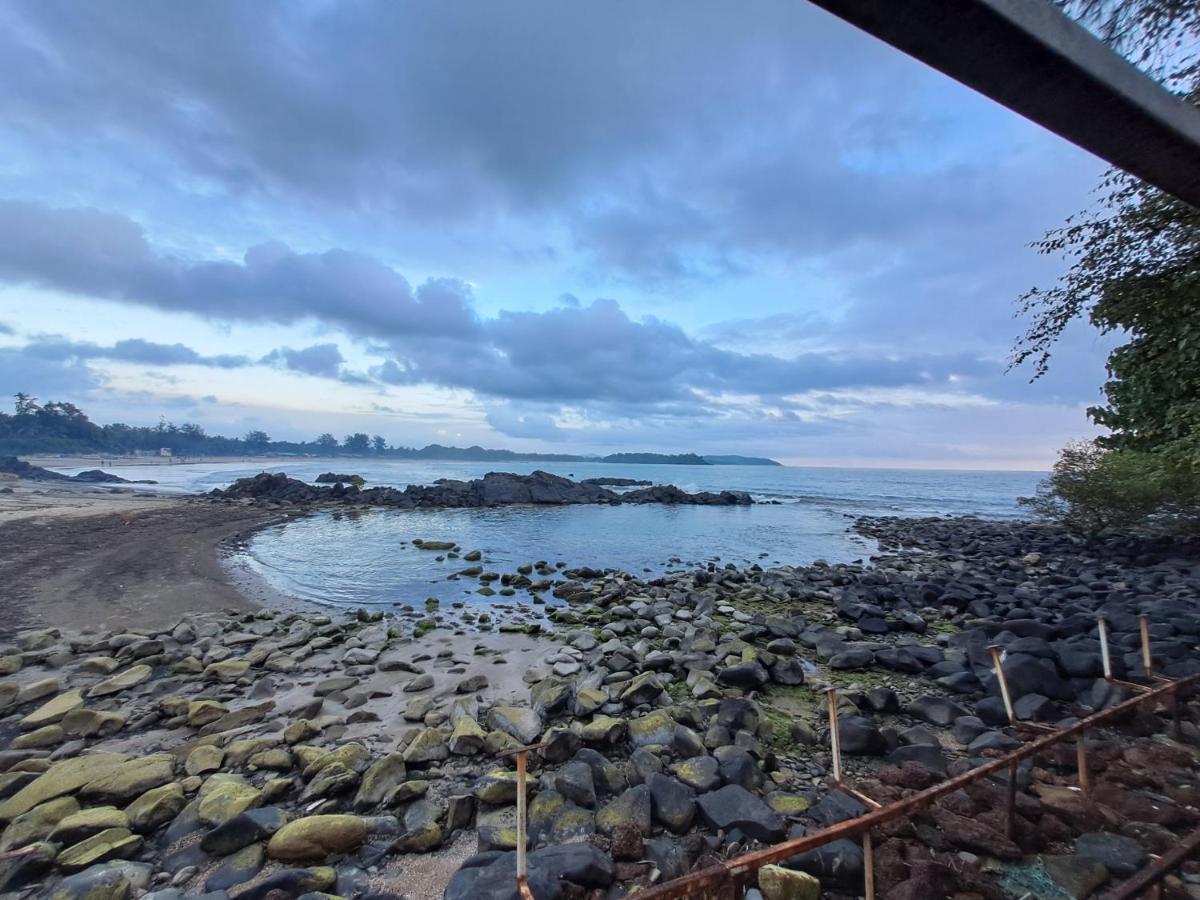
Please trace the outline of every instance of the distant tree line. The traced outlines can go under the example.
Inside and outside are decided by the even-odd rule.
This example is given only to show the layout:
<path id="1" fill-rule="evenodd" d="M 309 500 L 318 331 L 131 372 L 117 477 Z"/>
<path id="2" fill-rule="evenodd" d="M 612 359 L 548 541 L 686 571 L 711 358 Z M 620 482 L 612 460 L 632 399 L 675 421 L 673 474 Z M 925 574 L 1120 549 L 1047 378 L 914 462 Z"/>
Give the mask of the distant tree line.
<path id="1" fill-rule="evenodd" d="M 426 459 L 476 461 L 501 461 L 652 463 L 707 465 L 707 461 L 694 454 L 620 453 L 601 458 L 566 454 L 528 453 L 478 447 L 459 448 L 433 444 L 420 448 L 391 446 L 383 436 L 357 432 L 340 439 L 328 431 L 309 441 L 274 440 L 264 430 L 250 430 L 240 439 L 208 434 L 202 426 L 194 423 L 177 424 L 162 418 L 155 426 L 134 426 L 123 424 L 98 425 L 73 403 L 52 401 L 41 403 L 28 393 L 16 393 L 13 415 L 0 412 L 0 455 L 63 454 L 102 454 L 123 455 L 167 449 L 177 456 L 286 455 L 380 457 L 403 459 Z"/>

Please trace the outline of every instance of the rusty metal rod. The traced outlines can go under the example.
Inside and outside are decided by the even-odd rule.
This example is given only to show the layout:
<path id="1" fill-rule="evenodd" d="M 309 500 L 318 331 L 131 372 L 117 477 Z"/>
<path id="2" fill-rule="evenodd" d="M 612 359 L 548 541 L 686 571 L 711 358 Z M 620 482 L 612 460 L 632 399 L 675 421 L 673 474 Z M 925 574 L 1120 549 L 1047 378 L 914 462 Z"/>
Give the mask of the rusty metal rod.
<path id="1" fill-rule="evenodd" d="M 1138 896 L 1153 886 L 1157 886 L 1162 879 L 1200 849 L 1200 828 L 1189 835 L 1172 849 L 1145 867 L 1129 879 L 1102 896 L 1101 900 L 1128 900 Z"/>
<path id="2" fill-rule="evenodd" d="M 1086 743 L 1086 732 L 1081 732 L 1076 741 L 1077 766 L 1079 786 L 1082 795 L 1086 798 L 1090 798 L 1090 779 Z"/>
<path id="3" fill-rule="evenodd" d="M 1195 674 L 1129 699 L 1085 718 L 1055 733 L 1036 739 L 1004 756 L 896 802 L 834 826 L 729 860 L 723 863 L 654 887 L 639 895 L 641 900 L 665 900 L 669 898 L 697 896 L 710 886 L 720 885 L 734 876 L 744 876 L 765 866 L 844 838 L 857 837 L 876 827 L 897 819 L 911 815 L 934 802 L 970 784 L 1011 767 L 1085 731 L 1099 727 L 1130 712 L 1146 702 L 1200 682 L 1200 674 Z"/>
<path id="4" fill-rule="evenodd" d="M 527 753 L 524 749 L 516 755 L 517 767 L 518 788 L 516 808 L 516 824 L 517 854 L 516 860 L 517 876 L 519 882 L 526 881 L 527 871 L 526 854 L 527 850 L 526 815 L 526 787 Z"/>

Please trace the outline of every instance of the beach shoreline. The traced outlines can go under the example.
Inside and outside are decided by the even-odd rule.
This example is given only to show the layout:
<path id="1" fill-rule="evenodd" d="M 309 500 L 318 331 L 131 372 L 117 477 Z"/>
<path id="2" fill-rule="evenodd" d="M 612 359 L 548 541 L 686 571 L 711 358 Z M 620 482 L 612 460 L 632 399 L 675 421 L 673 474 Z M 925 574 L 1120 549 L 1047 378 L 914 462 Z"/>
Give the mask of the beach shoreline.
<path id="1" fill-rule="evenodd" d="M 232 577 L 225 562 L 225 546 L 262 526 L 288 518 L 290 513 L 234 504 L 203 504 L 191 499 L 109 488 L 17 482 L 12 493 L 0 495 L 0 632 L 23 627 L 79 627 L 86 625 L 151 629 L 169 627 L 190 613 L 252 611 L 259 606 L 250 596 L 266 594 L 245 577 Z"/>

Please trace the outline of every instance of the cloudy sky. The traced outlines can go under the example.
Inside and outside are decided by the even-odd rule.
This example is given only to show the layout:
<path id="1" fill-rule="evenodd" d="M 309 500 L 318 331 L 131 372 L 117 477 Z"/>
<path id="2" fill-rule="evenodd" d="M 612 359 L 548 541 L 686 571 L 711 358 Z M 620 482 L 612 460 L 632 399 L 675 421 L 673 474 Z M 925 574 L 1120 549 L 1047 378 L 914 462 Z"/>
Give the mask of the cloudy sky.
<path id="1" fill-rule="evenodd" d="M 565 3 L 547 0 L 437 2 L 74 2 L 14 0 L 0 5 L 0 387 L 79 403 L 99 421 L 198 421 L 213 432 L 239 434 L 255 426 L 287 439 L 362 430 L 408 446 L 434 442 L 582 452 L 633 449 L 761 454 L 804 464 L 1042 468 L 1064 440 L 1090 434 L 1082 409 L 1097 400 L 1107 345 L 1083 327 L 1067 336 L 1050 377 L 1029 385 L 1029 371 L 1005 373 L 1019 292 L 1054 279 L 1062 261 L 1040 258 L 1026 245 L 1089 202 L 1101 162 L 809 5 L 791 0 Z"/>

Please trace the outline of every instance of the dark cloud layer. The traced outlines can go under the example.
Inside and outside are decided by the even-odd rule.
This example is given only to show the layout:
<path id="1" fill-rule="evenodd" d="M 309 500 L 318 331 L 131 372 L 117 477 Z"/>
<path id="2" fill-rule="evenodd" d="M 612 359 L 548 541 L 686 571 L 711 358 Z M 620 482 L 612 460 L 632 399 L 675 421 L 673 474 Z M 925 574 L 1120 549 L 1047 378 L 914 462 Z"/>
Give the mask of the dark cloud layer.
<path id="1" fill-rule="evenodd" d="M 475 314 L 467 285 L 450 279 L 430 280 L 414 292 L 404 277 L 373 259 L 341 250 L 299 256 L 279 245 L 263 245 L 247 252 L 244 263 L 186 262 L 156 253 L 132 220 L 91 210 L 54 210 L 12 202 L 0 204 L 0 278 L 153 307 L 216 317 L 225 320 L 294 322 L 310 318 L 340 324 L 353 335 L 390 348 L 391 357 L 372 371 L 375 377 L 388 384 L 428 384 L 464 388 L 495 397 L 575 403 L 597 400 L 637 405 L 692 400 L 699 394 L 786 395 L 808 391 L 863 387 L 946 386 L 955 377 L 984 375 L 996 365 L 965 354 L 907 353 L 880 354 L 808 353 L 786 358 L 760 353 L 735 352 L 689 336 L 680 327 L 656 318 L 632 319 L 612 300 L 570 305 L 543 312 L 506 312 L 486 321 Z M 108 358 L 164 364 L 245 365 L 243 357 L 204 358 L 181 345 L 168 346 L 133 340 L 107 347 L 48 340 L 33 346 L 45 358 Z M 300 349 L 280 348 L 262 359 L 307 374 L 337 377 L 344 359 L 335 343 Z"/>
<path id="2" fill-rule="evenodd" d="M 236 355 L 205 356 L 180 343 L 164 344 L 138 339 L 126 339 L 115 342 L 112 346 L 104 346 L 89 342 L 74 341 L 58 337 L 42 337 L 32 341 L 22 348 L 26 356 L 48 361 L 83 361 L 93 359 L 103 359 L 156 366 L 193 365 L 227 369 L 244 367 L 252 363 L 248 357 Z"/>

